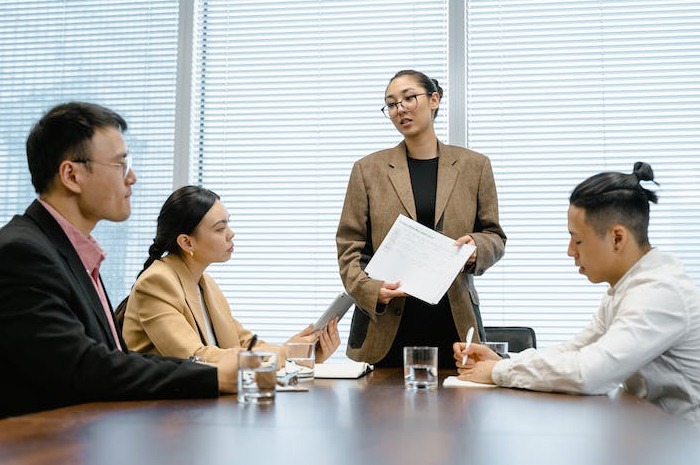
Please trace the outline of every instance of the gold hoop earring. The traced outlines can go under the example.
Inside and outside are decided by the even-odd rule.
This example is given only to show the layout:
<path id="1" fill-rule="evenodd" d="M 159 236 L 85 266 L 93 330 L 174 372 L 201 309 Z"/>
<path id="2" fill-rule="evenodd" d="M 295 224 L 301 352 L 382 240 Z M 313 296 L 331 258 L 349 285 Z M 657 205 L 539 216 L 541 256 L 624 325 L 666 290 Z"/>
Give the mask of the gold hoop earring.
<path id="1" fill-rule="evenodd" d="M 187 253 L 189 253 L 190 258 L 194 258 L 194 251 L 191 250 Z"/>

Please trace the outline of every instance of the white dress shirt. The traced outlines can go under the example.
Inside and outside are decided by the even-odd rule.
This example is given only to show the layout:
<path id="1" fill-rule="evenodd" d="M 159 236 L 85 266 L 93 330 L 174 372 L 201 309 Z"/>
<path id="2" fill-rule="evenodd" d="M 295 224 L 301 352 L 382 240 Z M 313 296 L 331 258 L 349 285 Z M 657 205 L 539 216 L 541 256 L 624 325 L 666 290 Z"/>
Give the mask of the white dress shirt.
<path id="1" fill-rule="evenodd" d="M 657 405 L 669 413 L 682 416 L 696 423 L 700 423 L 700 294 L 678 260 L 670 255 L 653 249 L 643 257 L 603 296 L 599 311 L 590 324 L 570 342 L 540 350 L 529 349 L 499 362 L 494 366 L 492 376 L 496 385 L 542 391 L 552 391 L 583 394 L 603 394 L 623 384 L 628 391 Z"/>

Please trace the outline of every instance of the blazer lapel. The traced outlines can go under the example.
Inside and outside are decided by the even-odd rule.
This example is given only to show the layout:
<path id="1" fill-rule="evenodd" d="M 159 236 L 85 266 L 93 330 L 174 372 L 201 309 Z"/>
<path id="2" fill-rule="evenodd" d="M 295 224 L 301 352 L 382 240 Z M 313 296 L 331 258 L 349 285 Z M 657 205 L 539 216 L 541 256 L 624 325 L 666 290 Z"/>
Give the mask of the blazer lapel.
<path id="1" fill-rule="evenodd" d="M 100 282 L 105 293 L 105 295 L 110 312 L 113 318 L 113 320 L 120 346 L 124 352 L 128 352 L 128 346 L 123 338 L 122 331 L 122 327 L 117 321 L 111 301 L 106 291 L 106 287 L 100 273 L 99 278 Z M 110 335 L 111 333 L 111 327 L 110 329 Z"/>
<path id="2" fill-rule="evenodd" d="M 408 167 L 405 142 L 402 142 L 388 153 L 388 175 L 391 182 L 399 199 L 411 218 L 415 220 L 417 217 L 415 208 L 415 204 Z"/>
<path id="3" fill-rule="evenodd" d="M 206 333 L 204 319 L 204 309 L 202 308 L 200 296 L 198 291 L 199 283 L 194 282 L 188 269 L 183 260 L 175 254 L 170 254 L 162 259 L 175 269 L 177 275 L 185 294 L 185 301 L 191 317 L 195 321 L 201 340 L 206 344 L 214 344 L 215 341 L 209 341 Z"/>
<path id="4" fill-rule="evenodd" d="M 204 299 L 208 307 L 214 333 L 217 339 L 217 345 L 222 348 L 226 348 L 239 347 L 240 345 L 238 334 L 233 329 L 234 325 L 231 324 L 231 319 L 230 308 L 223 295 L 214 282 L 206 273 L 201 280 L 201 285 Z"/>
<path id="5" fill-rule="evenodd" d="M 59 253 L 64 259 L 83 295 L 83 301 L 87 303 L 100 325 L 105 341 L 110 341 L 109 347 L 113 349 L 117 348 L 112 332 L 101 302 L 91 278 L 86 271 L 80 258 L 70 241 L 54 218 L 36 199 L 26 210 L 26 215 L 38 225 L 54 245 Z"/>
<path id="6" fill-rule="evenodd" d="M 435 212 L 435 224 L 437 231 L 442 231 L 442 216 L 451 195 L 454 189 L 459 172 L 455 165 L 457 162 L 457 158 L 453 152 L 446 146 L 439 142 L 438 145 L 438 153 L 439 157 L 438 166 L 438 173 L 436 199 Z"/>

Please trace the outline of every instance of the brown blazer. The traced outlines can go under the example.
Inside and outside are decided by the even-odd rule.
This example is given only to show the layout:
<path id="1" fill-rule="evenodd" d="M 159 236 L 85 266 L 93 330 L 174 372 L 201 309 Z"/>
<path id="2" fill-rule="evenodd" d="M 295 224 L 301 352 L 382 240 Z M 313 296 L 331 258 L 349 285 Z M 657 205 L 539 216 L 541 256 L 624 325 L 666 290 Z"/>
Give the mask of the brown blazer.
<path id="1" fill-rule="evenodd" d="M 416 220 L 416 212 L 407 160 L 406 146 L 403 141 L 396 147 L 371 154 L 357 161 L 352 168 L 336 237 L 340 273 L 345 289 L 357 300 L 346 353 L 351 359 L 373 363 L 382 359 L 389 350 L 398 330 L 405 298 L 393 299 L 387 306 L 377 303 L 381 281 L 369 278 L 363 271 L 374 251 L 378 248 L 400 213 Z M 438 143 L 438 172 L 435 219 L 435 230 L 454 239 L 470 233 L 477 246 L 477 259 L 475 265 L 459 274 L 447 292 L 454 320 L 461 339 L 465 339 L 468 326 L 477 326 L 472 304 L 478 305 L 478 295 L 473 283 L 473 275 L 481 275 L 504 255 L 506 237 L 499 223 L 497 193 L 490 161 L 486 156 L 464 148 Z"/>
<path id="2" fill-rule="evenodd" d="M 207 361 L 215 362 L 219 359 L 225 349 L 245 347 L 254 335 L 232 317 L 229 305 L 225 297 L 213 279 L 205 272 L 198 284 L 192 277 L 184 262 L 179 256 L 171 254 L 155 262 L 139 276 L 131 291 L 125 312 L 123 327 L 123 337 L 130 349 L 139 352 L 186 358 L 196 355 Z M 204 318 L 204 313 L 197 290 L 199 284 L 202 290 L 202 295 L 210 316 L 212 326 L 218 345 L 207 339 Z M 265 346 L 264 342 L 259 341 L 255 348 Z"/>

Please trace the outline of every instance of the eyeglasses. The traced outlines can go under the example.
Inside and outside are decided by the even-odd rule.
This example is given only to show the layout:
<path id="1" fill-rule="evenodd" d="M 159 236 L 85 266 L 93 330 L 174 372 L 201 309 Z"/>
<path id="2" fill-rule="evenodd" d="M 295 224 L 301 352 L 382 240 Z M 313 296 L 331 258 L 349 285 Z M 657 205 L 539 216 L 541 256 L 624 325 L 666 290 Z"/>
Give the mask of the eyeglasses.
<path id="1" fill-rule="evenodd" d="M 74 162 L 88 165 L 89 164 L 97 164 L 99 165 L 119 167 L 122 169 L 122 174 L 124 178 L 128 178 L 127 177 L 129 173 L 132 168 L 131 161 L 131 157 L 125 157 L 123 162 L 108 163 L 104 162 L 100 162 L 92 160 L 87 159 L 79 160 L 71 160 Z"/>
<path id="2" fill-rule="evenodd" d="M 400 105 L 406 111 L 413 111 L 417 107 L 418 101 L 418 96 L 428 95 L 432 95 L 427 93 L 421 93 L 423 94 L 407 95 L 403 100 L 396 102 L 388 103 L 383 107 L 381 109 L 382 113 L 388 118 L 394 117 L 398 112 L 398 106 Z"/>

